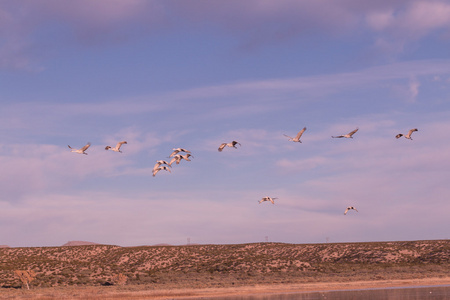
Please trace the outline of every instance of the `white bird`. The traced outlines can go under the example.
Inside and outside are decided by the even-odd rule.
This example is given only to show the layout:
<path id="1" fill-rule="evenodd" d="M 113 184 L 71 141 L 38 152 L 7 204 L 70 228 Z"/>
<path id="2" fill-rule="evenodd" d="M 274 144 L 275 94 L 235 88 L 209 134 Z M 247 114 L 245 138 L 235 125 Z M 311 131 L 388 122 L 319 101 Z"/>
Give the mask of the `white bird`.
<path id="1" fill-rule="evenodd" d="M 164 170 L 171 172 L 169 168 L 166 166 L 161 166 L 153 170 L 153 177 L 155 177 L 155 176 L 159 171 Z"/>
<path id="2" fill-rule="evenodd" d="M 347 207 L 344 213 L 345 216 L 349 210 L 355 210 L 357 213 L 358 211 L 355 207 L 351 206 Z"/>
<path id="3" fill-rule="evenodd" d="M 156 163 L 153 169 L 154 172 L 160 165 L 164 164 L 169 166 L 170 167 L 171 167 L 167 161 L 163 160 L 160 160 L 156 161 Z"/>
<path id="4" fill-rule="evenodd" d="M 336 136 L 332 136 L 332 138 L 354 138 L 352 137 L 358 130 L 358 128 L 356 128 L 356 129 L 349 133 L 344 135 Z"/>
<path id="5" fill-rule="evenodd" d="M 401 133 L 396 135 L 396 137 L 397 139 L 403 136 L 407 139 L 408 139 L 412 140 L 411 136 L 413 132 L 418 131 L 418 130 L 419 129 L 415 128 L 410 130 L 409 131 L 407 135 L 405 135 Z"/>
<path id="6" fill-rule="evenodd" d="M 237 149 L 236 144 L 239 144 L 241 147 L 241 144 L 240 143 L 236 141 L 233 141 L 229 143 L 223 143 L 219 146 L 218 151 L 221 152 L 226 146 L 231 147 L 233 147 Z"/>
<path id="7" fill-rule="evenodd" d="M 176 164 L 179 164 L 182 159 L 189 161 L 192 161 L 188 158 L 190 157 L 194 157 L 192 155 L 188 153 L 189 154 L 184 155 L 178 154 L 173 156 L 172 160 L 168 163 L 168 166 L 170 166 L 174 163 L 172 162 L 176 162 Z"/>
<path id="8" fill-rule="evenodd" d="M 259 199 L 259 203 L 266 202 L 264 201 L 269 201 L 273 204 L 274 204 L 274 200 L 279 198 L 272 198 L 268 196 L 265 196 L 267 197 L 263 197 L 260 201 Z"/>
<path id="9" fill-rule="evenodd" d="M 179 153 L 180 152 L 191 153 L 191 152 L 183 148 L 173 148 L 174 151 L 170 155 L 169 157 L 171 157 Z"/>
<path id="10" fill-rule="evenodd" d="M 105 150 L 109 150 L 109 149 L 113 151 L 122 153 L 122 151 L 120 149 L 123 144 L 127 144 L 127 142 L 125 141 L 120 141 L 122 142 L 118 142 L 116 146 L 117 147 L 112 148 L 111 146 L 107 146 L 106 145 Z"/>
<path id="11" fill-rule="evenodd" d="M 295 138 L 289 136 L 285 134 L 282 134 L 290 139 L 288 140 L 290 141 L 302 143 L 300 140 L 300 139 L 302 135 L 306 129 L 306 127 L 305 127 L 300 131 L 299 131 Z"/>
<path id="12" fill-rule="evenodd" d="M 76 149 L 72 148 L 69 144 L 68 146 L 71 150 L 71 152 L 82 154 L 88 155 L 88 154 L 84 152 L 89 148 L 91 144 L 89 143 L 88 142 L 85 146 L 80 149 Z"/>

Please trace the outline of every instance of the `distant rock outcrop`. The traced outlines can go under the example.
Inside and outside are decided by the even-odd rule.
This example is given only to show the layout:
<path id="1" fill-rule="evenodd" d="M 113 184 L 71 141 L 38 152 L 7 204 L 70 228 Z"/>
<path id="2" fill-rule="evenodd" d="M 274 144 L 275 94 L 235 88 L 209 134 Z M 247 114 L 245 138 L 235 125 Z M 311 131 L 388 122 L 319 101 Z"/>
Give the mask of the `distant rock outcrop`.
<path id="1" fill-rule="evenodd" d="M 77 246 L 94 245 L 100 245 L 100 244 L 92 242 L 82 241 L 70 241 L 62 245 L 62 247 L 67 246 Z"/>
<path id="2" fill-rule="evenodd" d="M 10 248 L 10 246 L 6 245 L 0 245 L 0 248 Z"/>

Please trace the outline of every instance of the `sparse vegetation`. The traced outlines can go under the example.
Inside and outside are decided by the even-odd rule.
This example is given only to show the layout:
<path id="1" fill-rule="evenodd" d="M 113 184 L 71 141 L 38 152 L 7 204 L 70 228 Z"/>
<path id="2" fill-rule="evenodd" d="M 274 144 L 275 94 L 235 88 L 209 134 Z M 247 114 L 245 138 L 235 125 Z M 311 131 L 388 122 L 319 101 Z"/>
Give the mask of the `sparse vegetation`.
<path id="1" fill-rule="evenodd" d="M 450 240 L 437 240 L 431 241 L 357 243 L 296 244 L 264 243 L 229 245 L 150 246 L 140 247 L 123 247 L 103 245 L 96 245 L 64 247 L 14 248 L 1 248 L 0 286 L 7 287 L 20 286 L 22 281 L 26 287 L 32 280 L 26 282 L 14 275 L 14 270 L 33 270 L 33 287 L 120 285 L 146 285 L 152 289 L 178 287 L 198 288 L 240 286 L 260 284 L 300 283 L 329 281 L 346 282 L 354 280 L 374 280 L 405 279 L 448 276 L 450 264 Z"/>

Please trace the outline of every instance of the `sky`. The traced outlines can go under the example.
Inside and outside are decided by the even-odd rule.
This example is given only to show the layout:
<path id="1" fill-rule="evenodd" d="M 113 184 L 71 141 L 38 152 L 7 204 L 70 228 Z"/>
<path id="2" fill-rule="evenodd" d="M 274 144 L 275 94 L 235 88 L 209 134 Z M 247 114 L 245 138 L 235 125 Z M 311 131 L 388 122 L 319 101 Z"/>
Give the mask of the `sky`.
<path id="1" fill-rule="evenodd" d="M 70 241 L 85 241 L 123 246 L 167 244 L 229 244 L 258 242 L 309 243 L 449 239 L 450 222 L 450 141 L 450 1 L 268 0 L 173 1 L 169 0 L 3 0 L 0 5 L 0 244 L 15 247 L 58 246 Z M 152 177 L 152 170 L 156 160 L 166 159 L 178 146 L 190 150 L 194 157 Z M 88 155 L 72 153 L 68 147 L 80 148 L 90 141 Z M 288 140 L 283 134 L 293 136 L 307 126 L 299 144 Z M 219 144 L 236 140 L 242 145 L 218 151 Z M 120 153 L 104 149 L 125 139 Z M 416 127 L 411 140 L 394 136 Z M 352 139 L 330 137 L 347 133 L 359 127 Z M 276 197 L 275 204 L 257 202 L 264 196 Z M 358 210 L 343 214 L 347 206 L 355 206 Z"/>

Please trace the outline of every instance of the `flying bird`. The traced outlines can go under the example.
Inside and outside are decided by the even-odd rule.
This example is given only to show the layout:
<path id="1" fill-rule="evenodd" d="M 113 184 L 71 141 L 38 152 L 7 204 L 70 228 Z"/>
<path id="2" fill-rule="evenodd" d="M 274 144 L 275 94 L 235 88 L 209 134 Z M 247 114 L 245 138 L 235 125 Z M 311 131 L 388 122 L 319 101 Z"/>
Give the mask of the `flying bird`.
<path id="1" fill-rule="evenodd" d="M 345 216 L 349 210 L 355 210 L 357 213 L 358 211 L 355 207 L 351 206 L 347 207 L 344 213 Z"/>
<path id="2" fill-rule="evenodd" d="M 241 147 L 241 144 L 240 143 L 236 141 L 233 141 L 229 143 L 223 143 L 219 146 L 218 151 L 221 152 L 226 146 L 235 148 L 237 149 L 236 145 L 239 144 Z"/>
<path id="3" fill-rule="evenodd" d="M 408 134 L 405 135 L 401 133 L 396 135 L 397 140 L 398 139 L 403 136 L 407 139 L 408 139 L 412 140 L 411 136 L 413 132 L 418 131 L 418 129 L 416 128 L 412 129 L 410 129 L 408 133 Z"/>
<path id="4" fill-rule="evenodd" d="M 155 177 L 155 176 L 159 171 L 164 170 L 171 172 L 169 168 L 166 166 L 160 166 L 153 170 L 153 177 Z"/>
<path id="5" fill-rule="evenodd" d="M 163 160 L 160 160 L 156 161 L 156 163 L 153 169 L 153 171 L 154 171 L 163 164 L 168 165 L 170 167 L 171 167 L 167 161 Z"/>
<path id="6" fill-rule="evenodd" d="M 80 149 L 76 149 L 72 148 L 69 144 L 68 146 L 71 150 L 71 152 L 82 154 L 88 155 L 88 154 L 84 152 L 89 148 L 91 144 L 89 143 L 88 142 L 85 146 Z"/>
<path id="7" fill-rule="evenodd" d="M 300 140 L 300 139 L 302 135 L 306 129 L 306 127 L 305 127 L 300 131 L 298 132 L 295 138 L 289 136 L 285 134 L 282 134 L 290 139 L 288 140 L 290 141 L 302 143 Z"/>
<path id="8" fill-rule="evenodd" d="M 192 161 L 188 158 L 190 157 L 194 157 L 192 155 L 188 153 L 189 154 L 184 155 L 178 154 L 173 156 L 172 160 L 168 163 L 168 166 L 170 166 L 175 162 L 177 163 L 175 164 L 179 164 L 182 159 L 189 161 Z"/>
<path id="9" fill-rule="evenodd" d="M 173 152 L 171 153 L 169 157 L 172 157 L 180 152 L 191 153 L 191 152 L 183 148 L 173 148 Z"/>
<path id="10" fill-rule="evenodd" d="M 123 144 L 127 144 L 127 142 L 126 141 L 122 141 L 117 143 L 116 147 L 112 148 L 111 146 L 107 146 L 106 145 L 105 150 L 111 150 L 113 151 L 122 153 L 122 151 L 120 149 Z"/>
<path id="11" fill-rule="evenodd" d="M 279 198 L 272 198 L 268 196 L 265 196 L 267 197 L 263 197 L 260 201 L 259 199 L 259 203 L 266 202 L 264 201 L 269 201 L 273 204 L 274 204 L 274 200 Z"/>
<path id="12" fill-rule="evenodd" d="M 356 129 L 347 134 L 336 136 L 332 136 L 332 138 L 353 138 L 352 136 L 359 130 L 357 127 Z"/>

